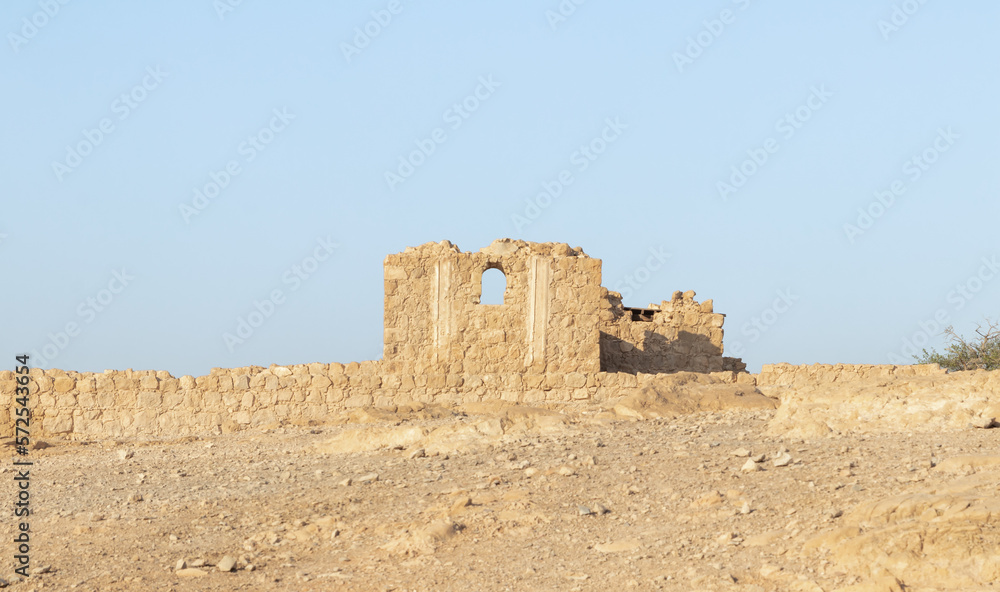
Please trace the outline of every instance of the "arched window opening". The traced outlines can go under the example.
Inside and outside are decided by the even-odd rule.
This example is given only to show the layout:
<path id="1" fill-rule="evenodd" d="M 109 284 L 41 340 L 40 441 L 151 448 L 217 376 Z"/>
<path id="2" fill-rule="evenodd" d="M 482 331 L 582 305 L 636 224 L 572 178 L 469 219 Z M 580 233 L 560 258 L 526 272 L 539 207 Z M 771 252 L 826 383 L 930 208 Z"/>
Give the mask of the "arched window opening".
<path id="1" fill-rule="evenodd" d="M 506 289 L 506 277 L 502 270 L 495 268 L 489 268 L 484 271 L 482 275 L 482 280 L 480 304 L 489 305 L 502 305 L 504 302 L 504 297 Z"/>

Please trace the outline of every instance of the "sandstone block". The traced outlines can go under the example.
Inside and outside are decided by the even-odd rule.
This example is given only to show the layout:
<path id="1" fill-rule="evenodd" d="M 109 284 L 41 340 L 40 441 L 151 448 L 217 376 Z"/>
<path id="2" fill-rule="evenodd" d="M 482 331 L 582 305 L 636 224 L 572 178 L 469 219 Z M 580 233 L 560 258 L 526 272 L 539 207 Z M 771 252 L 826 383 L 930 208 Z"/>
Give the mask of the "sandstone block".
<path id="1" fill-rule="evenodd" d="M 73 389 L 77 383 L 73 378 L 65 377 L 58 377 L 53 380 L 53 390 L 58 393 L 64 393 Z"/>
<path id="2" fill-rule="evenodd" d="M 567 374 L 566 373 L 565 382 L 566 387 L 575 389 L 579 389 L 587 385 L 587 376 L 579 372 L 571 372 Z"/>

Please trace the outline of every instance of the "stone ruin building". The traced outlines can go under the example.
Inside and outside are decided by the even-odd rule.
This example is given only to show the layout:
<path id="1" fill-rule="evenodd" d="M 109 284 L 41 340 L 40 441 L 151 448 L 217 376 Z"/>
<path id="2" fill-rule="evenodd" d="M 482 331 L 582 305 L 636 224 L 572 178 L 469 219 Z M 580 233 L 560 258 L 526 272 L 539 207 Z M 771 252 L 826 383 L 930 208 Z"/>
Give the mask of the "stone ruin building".
<path id="1" fill-rule="evenodd" d="M 404 252 L 385 257 L 384 343 L 383 368 L 386 373 L 472 375 L 522 373 L 534 374 L 579 372 L 587 375 L 599 372 L 646 373 L 745 371 L 745 364 L 738 359 L 723 356 L 723 314 L 713 312 L 712 300 L 697 303 L 694 292 L 674 292 L 671 299 L 641 309 L 623 305 L 620 295 L 601 286 L 601 261 L 565 244 L 499 239 L 477 252 L 464 252 L 448 241 L 407 248 Z M 507 281 L 502 304 L 480 304 L 483 273 L 492 268 L 501 271 Z"/>
<path id="2" fill-rule="evenodd" d="M 755 379 L 738 359 L 723 357 L 723 315 L 713 312 L 711 301 L 695 302 L 693 292 L 675 292 L 670 300 L 640 308 L 624 306 L 620 295 L 601 287 L 601 261 L 565 244 L 528 242 L 500 239 L 476 253 L 464 253 L 449 242 L 430 243 L 388 256 L 385 261 L 385 319 L 383 359 L 357 362 L 318 362 L 288 366 L 213 368 L 209 375 L 174 377 L 164 370 L 110 370 L 100 373 L 31 368 L 38 403 L 31 416 L 39 421 L 39 436 L 66 435 L 73 438 L 118 437 L 170 437 L 193 434 L 218 433 L 285 423 L 311 426 L 347 409 L 417 403 L 459 404 L 498 400 L 516 403 L 606 401 L 628 397 L 680 370 L 713 374 L 713 381 L 750 384 L 761 379 L 790 381 L 774 367 Z M 506 283 L 501 304 L 481 304 L 483 272 L 495 269 L 504 275 Z M 13 395 L 17 385 L 13 372 L 0 369 L 0 396 Z M 12 409 L 0 407 L 0 438 L 13 436 Z"/>

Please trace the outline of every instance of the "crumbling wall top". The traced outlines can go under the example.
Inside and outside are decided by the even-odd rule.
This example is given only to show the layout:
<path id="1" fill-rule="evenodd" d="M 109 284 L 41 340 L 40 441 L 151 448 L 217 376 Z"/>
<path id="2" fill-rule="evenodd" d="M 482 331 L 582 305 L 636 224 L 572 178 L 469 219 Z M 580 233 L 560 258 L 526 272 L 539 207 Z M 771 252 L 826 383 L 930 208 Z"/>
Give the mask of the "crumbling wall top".
<path id="1" fill-rule="evenodd" d="M 515 254 L 526 256 L 533 255 L 551 257 L 571 257 L 590 258 L 580 247 L 571 247 L 566 243 L 545 242 L 541 243 L 504 238 L 494 240 L 490 245 L 479 250 L 480 253 L 503 256 Z M 456 245 L 447 240 L 437 242 L 428 242 L 416 247 L 407 247 L 402 254 L 413 255 L 471 254 L 472 252 L 464 252 Z"/>

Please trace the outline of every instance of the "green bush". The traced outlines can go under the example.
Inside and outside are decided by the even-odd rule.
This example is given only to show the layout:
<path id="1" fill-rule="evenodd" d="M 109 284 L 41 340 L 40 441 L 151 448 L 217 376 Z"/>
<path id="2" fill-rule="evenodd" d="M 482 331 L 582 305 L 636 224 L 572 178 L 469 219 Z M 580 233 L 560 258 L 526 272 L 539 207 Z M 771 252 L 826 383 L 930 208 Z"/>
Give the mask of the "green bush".
<path id="1" fill-rule="evenodd" d="M 933 350 L 928 352 L 925 348 L 920 356 L 915 356 L 916 361 L 921 364 L 936 363 L 951 371 L 983 369 L 988 370 L 1000 369 L 1000 324 L 987 320 L 985 324 L 978 325 L 976 331 L 976 337 L 967 340 L 956 333 L 950 325 L 945 331 L 951 342 L 943 354 Z"/>

